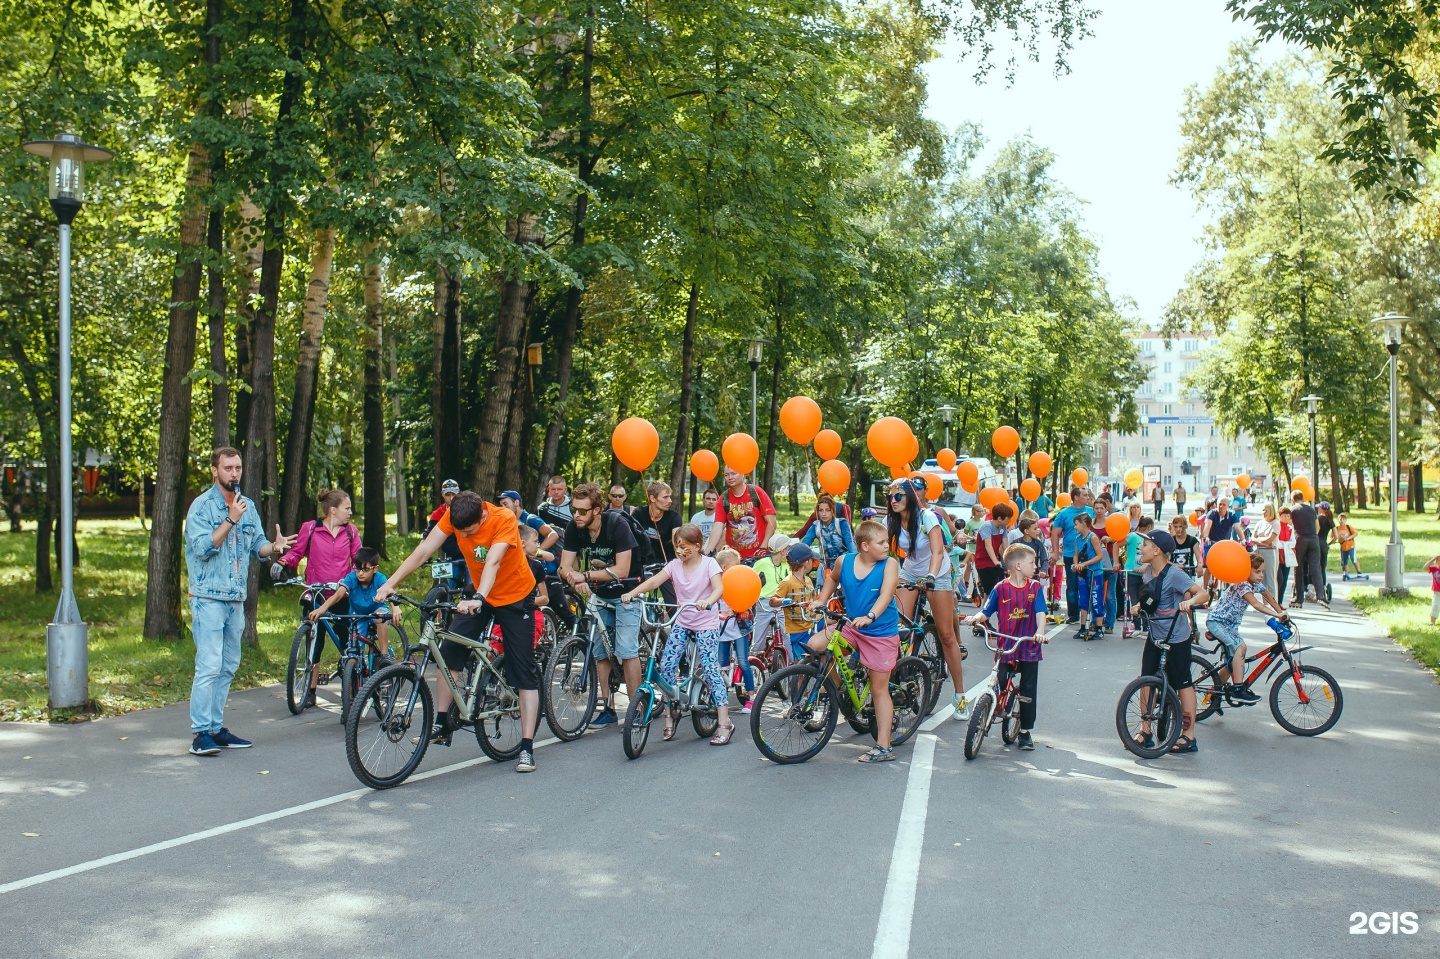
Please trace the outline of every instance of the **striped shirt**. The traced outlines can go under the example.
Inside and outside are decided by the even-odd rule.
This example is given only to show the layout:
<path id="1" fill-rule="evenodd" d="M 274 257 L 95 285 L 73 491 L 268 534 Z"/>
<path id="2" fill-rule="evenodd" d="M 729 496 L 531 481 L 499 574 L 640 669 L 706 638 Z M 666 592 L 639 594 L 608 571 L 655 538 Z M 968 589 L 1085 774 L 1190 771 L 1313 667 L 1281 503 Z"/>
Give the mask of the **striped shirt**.
<path id="1" fill-rule="evenodd" d="M 1032 579 L 1021 586 L 1014 586 L 1007 577 L 993 588 L 982 609 L 996 632 L 1006 636 L 1033 637 L 1037 631 L 1037 617 L 1045 615 L 1048 611 L 1040 584 Z M 1042 660 L 1041 644 L 1033 639 L 1018 643 L 1015 649 L 1000 657 L 1005 662 L 1038 662 Z M 1002 640 L 997 643 L 1003 647 L 1009 642 Z"/>

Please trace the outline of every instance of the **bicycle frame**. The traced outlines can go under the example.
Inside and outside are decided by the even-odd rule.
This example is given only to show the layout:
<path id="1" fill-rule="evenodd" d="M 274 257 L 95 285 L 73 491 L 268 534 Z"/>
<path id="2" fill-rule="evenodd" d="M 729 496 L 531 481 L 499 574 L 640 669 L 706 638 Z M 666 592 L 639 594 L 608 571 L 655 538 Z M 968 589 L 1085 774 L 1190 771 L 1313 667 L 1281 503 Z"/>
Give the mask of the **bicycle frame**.
<path id="1" fill-rule="evenodd" d="M 698 654 L 696 643 L 692 636 L 682 660 L 689 663 L 689 670 L 679 680 L 678 688 L 669 684 L 659 670 L 659 662 L 662 657 L 665 643 L 657 641 L 652 643 L 646 659 L 642 681 L 636 692 L 647 689 L 658 689 L 668 701 L 678 702 L 691 712 L 701 710 L 699 699 L 704 683 L 703 678 L 697 683 L 695 673 Z M 642 609 L 642 630 L 648 628 L 654 633 L 657 640 L 663 636 L 668 639 L 669 631 L 683 609 L 693 608 L 693 604 L 687 604 L 678 608 L 669 620 L 653 620 L 648 615 L 654 609 L 665 608 L 665 604 L 658 602 L 644 602 Z M 657 705 L 656 697 L 651 695 L 648 700 L 644 720 L 647 724 L 656 713 Z"/>
<path id="2" fill-rule="evenodd" d="M 487 672 L 497 680 L 501 688 L 515 695 L 498 666 L 500 658 L 493 655 L 490 645 L 490 636 L 493 620 L 488 620 L 480 639 L 473 639 L 441 628 L 431 619 L 427 619 L 422 627 L 420 642 L 416 648 L 423 650 L 416 666 L 417 676 L 423 677 L 427 667 L 432 660 L 437 664 L 437 674 L 449 689 L 463 721 L 472 723 L 499 716 L 508 710 L 496 708 L 482 713 L 476 712 L 476 701 L 483 686 L 482 674 Z M 440 650 L 440 643 L 447 638 L 477 653 L 478 664 L 472 684 L 467 692 L 451 674 L 451 670 L 445 666 Z M 413 710 L 419 694 L 418 683 L 411 691 L 405 712 Z"/>
<path id="3" fill-rule="evenodd" d="M 1291 648 L 1286 640 L 1278 638 L 1274 643 L 1245 659 L 1245 665 L 1256 663 L 1255 668 L 1236 685 L 1250 686 L 1262 678 L 1267 681 L 1283 666 L 1288 666 L 1290 672 L 1298 677 L 1299 653 L 1314 647 L 1297 645 Z M 1228 671 L 1230 661 L 1228 648 L 1215 639 L 1215 647 L 1207 651 L 1213 655 L 1222 654 L 1226 657 L 1217 663 L 1217 667 Z M 1302 703 L 1309 703 L 1309 698 L 1302 685 L 1297 684 L 1297 693 Z M 1206 639 L 1213 639 L 1207 632 Z M 1233 675 L 1230 682 L 1235 683 Z"/>

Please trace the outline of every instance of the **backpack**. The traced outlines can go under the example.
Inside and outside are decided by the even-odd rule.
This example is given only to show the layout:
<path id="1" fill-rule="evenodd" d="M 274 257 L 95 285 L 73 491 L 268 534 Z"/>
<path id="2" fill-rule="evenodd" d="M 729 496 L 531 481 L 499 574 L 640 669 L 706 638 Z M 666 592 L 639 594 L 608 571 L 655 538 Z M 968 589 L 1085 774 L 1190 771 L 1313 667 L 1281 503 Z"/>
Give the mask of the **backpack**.
<path id="1" fill-rule="evenodd" d="M 655 543 L 651 539 L 649 532 L 640 522 L 632 512 L 626 509 L 605 509 L 603 515 L 624 523 L 628 526 L 636 543 L 636 547 L 632 552 L 631 568 L 628 578 L 641 577 L 641 571 L 646 566 L 663 563 L 664 559 Z"/>

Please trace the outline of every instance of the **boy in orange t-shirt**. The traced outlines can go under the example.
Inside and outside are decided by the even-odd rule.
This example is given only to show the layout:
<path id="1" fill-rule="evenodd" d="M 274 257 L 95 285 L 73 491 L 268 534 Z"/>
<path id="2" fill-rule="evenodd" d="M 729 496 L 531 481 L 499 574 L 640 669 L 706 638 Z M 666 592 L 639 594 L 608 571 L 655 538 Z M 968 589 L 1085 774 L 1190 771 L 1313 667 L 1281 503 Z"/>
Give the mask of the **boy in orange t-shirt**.
<path id="1" fill-rule="evenodd" d="M 534 609 L 532 595 L 537 587 L 519 538 L 519 524 L 514 512 L 483 501 L 477 493 L 465 490 L 455 496 L 448 511 L 376 594 L 377 601 L 383 601 L 408 574 L 423 566 L 452 534 L 463 554 L 477 597 L 458 603 L 448 631 L 475 640 L 481 639 L 491 620 L 500 629 L 505 651 L 505 681 L 519 692 L 522 727 L 521 752 L 516 768 L 520 772 L 534 771 L 533 740 L 539 713 L 538 674 L 534 654 Z M 458 718 L 450 715 L 452 697 L 447 683 L 437 686 L 438 716 L 430 734 L 431 742 L 448 746 Z M 469 654 L 469 647 L 447 639 L 441 643 L 440 654 L 456 679 Z M 397 617 L 401 607 L 392 604 Z"/>

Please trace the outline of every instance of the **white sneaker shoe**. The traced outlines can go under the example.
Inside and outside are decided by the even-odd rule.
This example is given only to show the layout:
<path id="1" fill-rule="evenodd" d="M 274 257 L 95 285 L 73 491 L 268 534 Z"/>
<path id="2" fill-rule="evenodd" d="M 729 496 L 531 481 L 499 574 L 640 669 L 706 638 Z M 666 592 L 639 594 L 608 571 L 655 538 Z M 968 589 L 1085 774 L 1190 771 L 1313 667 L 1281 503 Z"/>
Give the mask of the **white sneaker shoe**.
<path id="1" fill-rule="evenodd" d="M 952 705 L 955 711 L 954 719 L 957 721 L 968 721 L 970 718 L 971 703 L 962 695 L 957 694 L 952 701 Z"/>

